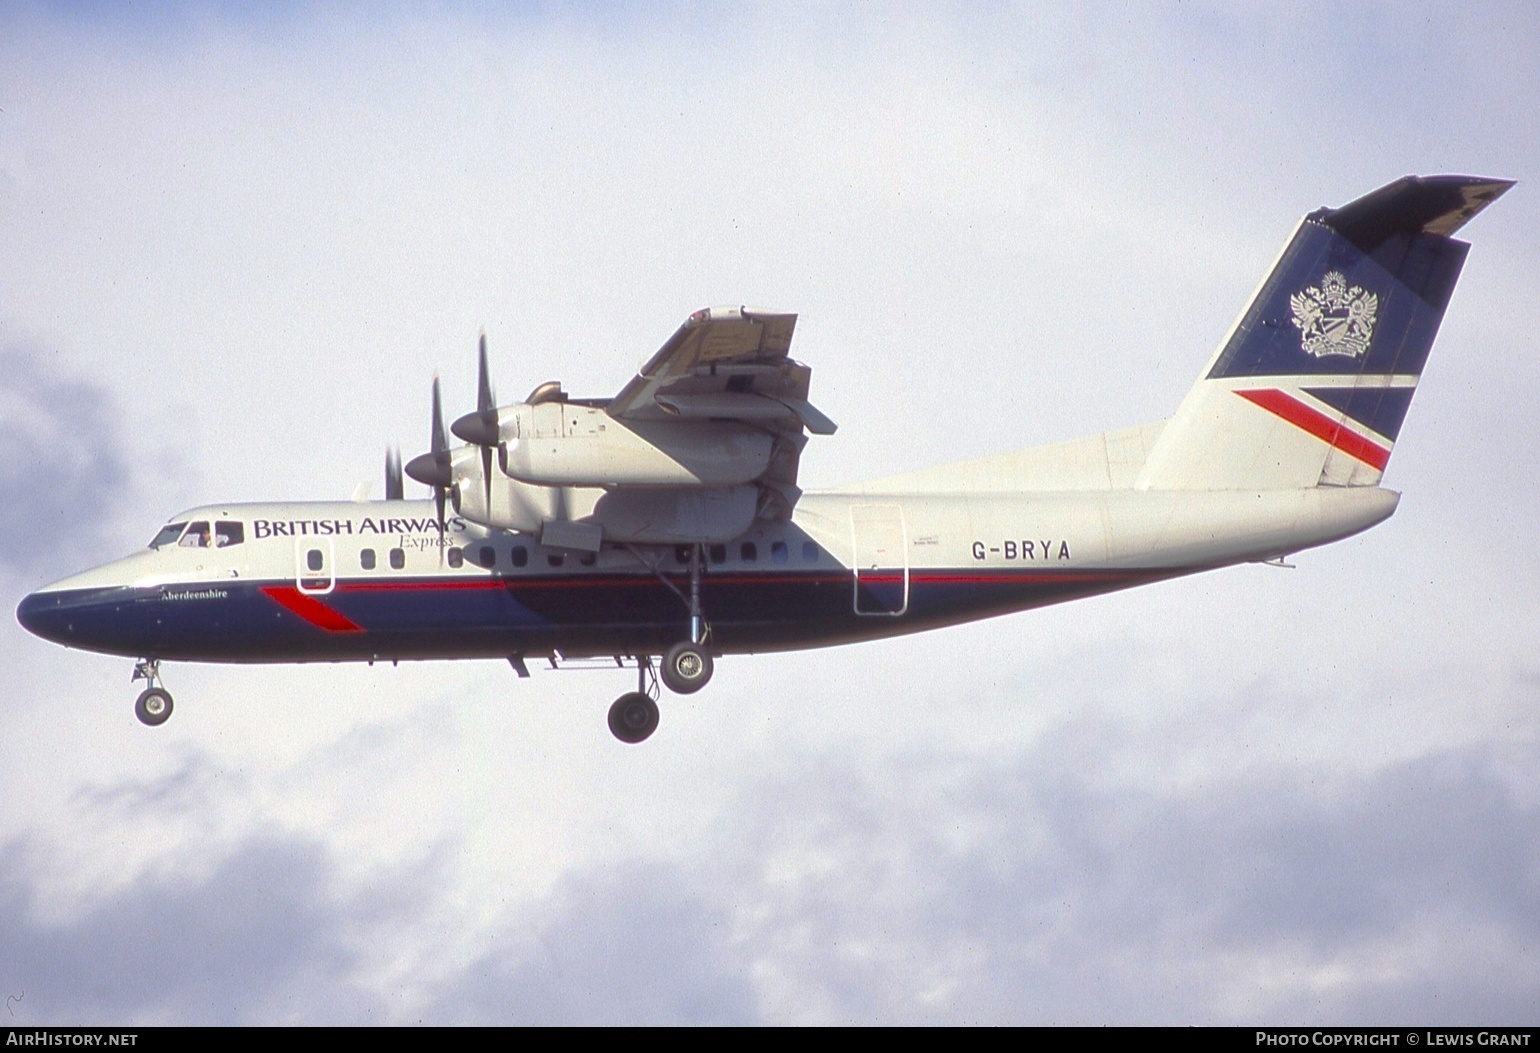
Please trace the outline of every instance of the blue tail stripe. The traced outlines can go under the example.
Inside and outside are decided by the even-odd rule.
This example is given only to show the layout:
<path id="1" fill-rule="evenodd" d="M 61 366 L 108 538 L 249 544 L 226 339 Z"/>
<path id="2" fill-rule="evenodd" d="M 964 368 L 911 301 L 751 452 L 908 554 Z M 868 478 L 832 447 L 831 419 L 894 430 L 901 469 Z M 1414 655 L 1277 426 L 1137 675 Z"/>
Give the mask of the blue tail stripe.
<path id="1" fill-rule="evenodd" d="M 1351 387 L 1303 388 L 1305 393 L 1325 403 L 1360 424 L 1394 442 L 1405 419 L 1415 389 L 1408 387 Z"/>
<path id="2" fill-rule="evenodd" d="M 1369 255 L 1326 223 L 1327 214 L 1316 214 L 1303 224 L 1209 373 L 1210 379 L 1231 377 L 1387 374 L 1420 375 L 1440 323 L 1447 301 L 1465 259 L 1467 244 L 1432 234 L 1394 234 L 1374 247 Z M 1306 350 L 1293 298 L 1319 296 L 1330 275 L 1340 278 L 1353 299 L 1375 298 L 1372 332 L 1365 352 L 1313 354 Z M 1346 319 L 1339 315 L 1335 324 L 1343 326 Z"/>

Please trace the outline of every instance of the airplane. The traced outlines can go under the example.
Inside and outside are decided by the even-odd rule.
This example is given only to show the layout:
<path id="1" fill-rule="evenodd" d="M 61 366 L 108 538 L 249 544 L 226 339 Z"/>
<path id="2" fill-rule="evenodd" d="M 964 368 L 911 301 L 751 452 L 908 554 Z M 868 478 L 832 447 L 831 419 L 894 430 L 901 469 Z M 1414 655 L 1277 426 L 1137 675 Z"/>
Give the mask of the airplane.
<path id="1" fill-rule="evenodd" d="M 556 668 L 593 660 L 636 666 L 638 688 L 615 699 L 607 720 L 616 739 L 638 744 L 658 727 L 661 685 L 685 695 L 707 685 L 717 657 L 852 643 L 963 623 L 1246 562 L 1270 562 L 1356 534 L 1391 516 L 1401 495 L 1379 484 L 1470 245 L 1452 236 L 1513 182 L 1453 175 L 1402 178 L 1338 208 L 1320 208 L 1305 217 L 1173 416 L 1156 423 L 899 475 L 831 492 L 801 492 L 798 463 L 810 435 L 832 435 L 836 425 L 808 401 L 811 370 L 788 356 L 797 315 L 730 305 L 694 312 L 614 398 L 570 398 L 557 381 L 540 385 L 522 404 L 497 405 L 482 337 L 476 409 L 445 429 L 438 380 L 432 384 L 430 447 L 403 470 L 432 491 L 431 500 L 405 500 L 399 453 L 387 453 L 385 501 L 203 505 L 172 517 L 144 550 L 37 590 L 21 600 L 16 617 L 29 632 L 67 646 L 137 659 L 132 679 L 147 682 L 134 707 L 144 725 L 164 724 L 174 705 L 160 678 L 161 661 L 252 663 L 488 658 L 507 660 L 521 678 L 537 658 Z"/>

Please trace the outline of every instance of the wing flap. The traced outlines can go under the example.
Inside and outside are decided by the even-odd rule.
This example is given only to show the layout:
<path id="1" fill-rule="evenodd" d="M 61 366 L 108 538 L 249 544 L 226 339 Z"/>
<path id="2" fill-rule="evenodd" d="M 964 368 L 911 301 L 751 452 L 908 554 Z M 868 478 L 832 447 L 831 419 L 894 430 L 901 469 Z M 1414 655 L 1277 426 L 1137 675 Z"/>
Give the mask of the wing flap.
<path id="1" fill-rule="evenodd" d="M 655 402 L 679 418 L 689 420 L 732 419 L 747 421 L 788 421 L 797 419 L 797 412 L 782 401 L 756 394 L 727 392 L 690 395 L 664 392 L 655 396 Z"/>
<path id="2" fill-rule="evenodd" d="M 778 422 L 791 428 L 813 420 L 821 427 L 828 421 L 819 413 L 805 414 L 799 406 L 774 403 L 784 397 L 805 403 L 810 370 L 787 357 L 797 321 L 797 314 L 738 306 L 707 308 L 693 313 L 607 406 L 608 415 L 618 419 L 733 419 L 759 423 Z"/>
<path id="3" fill-rule="evenodd" d="M 771 440 L 766 466 L 754 480 L 758 495 L 756 514 L 762 518 L 788 518 L 802 491 L 797 486 L 798 462 L 809 432 L 821 435 L 833 434 L 837 425 L 808 402 L 811 368 L 788 357 L 797 314 L 729 305 L 696 311 L 642 367 L 639 372 L 604 409 L 610 417 L 641 433 L 650 422 L 671 421 L 677 440 L 688 445 L 697 426 L 704 442 L 709 428 L 738 427 L 746 439 Z"/>

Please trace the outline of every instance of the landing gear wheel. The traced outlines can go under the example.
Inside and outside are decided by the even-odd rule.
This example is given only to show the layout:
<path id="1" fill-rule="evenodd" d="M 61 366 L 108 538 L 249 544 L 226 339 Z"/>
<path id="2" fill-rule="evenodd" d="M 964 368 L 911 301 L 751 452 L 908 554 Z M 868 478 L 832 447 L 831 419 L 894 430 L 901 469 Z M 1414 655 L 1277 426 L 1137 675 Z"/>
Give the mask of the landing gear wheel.
<path id="1" fill-rule="evenodd" d="M 608 716 L 609 727 L 616 738 L 625 743 L 634 744 L 644 741 L 655 731 L 659 723 L 659 711 L 656 703 L 646 693 L 632 692 L 620 696 L 611 706 Z"/>
<path id="2" fill-rule="evenodd" d="M 173 709 L 172 697 L 168 692 L 160 688 L 151 688 L 142 692 L 137 698 L 134 708 L 136 717 L 145 725 L 154 727 L 165 723 L 171 716 Z"/>
<path id="3" fill-rule="evenodd" d="M 701 645 L 689 642 L 682 642 L 671 647 L 662 660 L 660 674 L 666 686 L 674 693 L 689 694 L 696 692 L 706 685 L 713 673 L 713 663 L 710 654 Z"/>

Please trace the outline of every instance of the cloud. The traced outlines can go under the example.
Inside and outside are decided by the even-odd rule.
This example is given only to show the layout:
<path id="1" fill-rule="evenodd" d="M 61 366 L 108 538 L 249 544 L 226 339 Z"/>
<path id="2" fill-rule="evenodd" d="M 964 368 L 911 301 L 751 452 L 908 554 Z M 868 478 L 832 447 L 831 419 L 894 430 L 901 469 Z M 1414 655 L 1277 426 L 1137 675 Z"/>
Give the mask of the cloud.
<path id="1" fill-rule="evenodd" d="M 676 865 L 629 860 L 571 875 L 547 898 L 516 911 L 514 920 L 497 931 L 488 942 L 493 945 L 441 991 L 425 1018 L 428 1022 L 458 1024 L 732 1025 L 759 1021 L 754 979 L 733 939 L 730 915 L 717 887 L 701 881 L 701 874 Z"/>
<path id="2" fill-rule="evenodd" d="M 204 874 L 143 878 L 102 898 L 78 915 L 55 921 L 38 916 L 23 844 L 12 841 L 0 855 L 0 946 L 4 946 L 3 981 L 10 994 L 25 990 L 24 1009 L 15 1017 L 18 1024 L 106 1022 L 234 1024 L 313 1021 L 362 1022 L 372 1018 L 371 999 L 348 982 L 349 969 L 360 957 L 348 940 L 348 910 L 334 899 L 325 847 L 300 839 L 274 835 L 253 837 Z"/>
<path id="3" fill-rule="evenodd" d="M 59 375 L 46 364 L 45 351 L 29 341 L 0 334 L 0 569 L 30 579 L 53 568 L 75 569 L 103 558 L 111 519 L 124 497 L 129 471 L 121 446 L 122 412 L 108 393 L 88 381 Z"/>
<path id="4" fill-rule="evenodd" d="M 734 820 L 744 831 L 711 846 L 710 857 L 733 862 L 707 880 L 730 904 L 746 958 L 780 990 L 772 1020 L 955 1022 L 1369 1022 L 1412 1017 L 1438 1022 L 1523 1024 L 1540 989 L 1528 962 L 1540 931 L 1540 807 L 1512 786 L 1511 773 L 1532 770 L 1540 751 L 1501 758 L 1484 748 L 1431 753 L 1363 775 L 1275 766 L 1221 775 L 1190 785 L 1105 786 L 1058 735 L 1003 764 L 915 757 L 885 770 L 853 773 L 831 758 L 750 790 Z M 1080 749 L 1112 746 L 1076 737 Z"/>
<path id="5" fill-rule="evenodd" d="M 60 827 L 38 825 L 0 850 L 0 987 L 26 993 L 24 1023 L 105 1021 L 539 1023 L 1249 1023 L 1366 1023 L 1414 1016 L 1429 1023 L 1523 1024 L 1539 992 L 1530 962 L 1540 929 L 1540 799 L 1529 775 L 1540 763 L 1534 680 L 1517 680 L 1499 701 L 1517 715 L 1503 740 L 1422 748 L 1401 759 L 1360 764 L 1340 753 L 1307 760 L 1264 749 L 1214 756 L 1212 741 L 1247 736 L 1254 713 L 1287 710 L 1291 698 L 1256 687 L 1248 699 L 1203 698 L 1192 711 L 1164 707 L 1135 734 L 1116 711 L 1120 672 L 1039 698 L 1050 719 L 1015 745 L 789 747 L 699 789 L 718 803 L 698 835 L 652 845 L 618 836 L 611 852 L 563 838 L 616 812 L 615 798 L 565 802 L 570 817 L 559 828 L 513 804 L 542 772 L 488 783 L 473 814 L 443 808 L 416 772 L 398 773 L 436 824 L 387 826 L 376 812 L 399 794 L 324 743 L 259 779 L 200 755 L 141 777 L 100 777 L 76 795 Z M 497 739 L 474 725 L 395 763 L 443 773 L 447 758 L 483 753 Z M 553 838 L 534 872 L 486 854 L 499 839 Z M 52 873 L 87 844 L 100 879 L 68 892 Z M 1241 714 L 1208 736 L 1191 734 L 1191 721 L 1230 708 Z M 373 796 L 374 808 L 318 807 L 323 783 L 333 799 Z M 1329 712 L 1346 710 L 1346 697 L 1328 692 Z M 648 806 L 678 814 L 663 791 Z"/>

